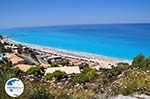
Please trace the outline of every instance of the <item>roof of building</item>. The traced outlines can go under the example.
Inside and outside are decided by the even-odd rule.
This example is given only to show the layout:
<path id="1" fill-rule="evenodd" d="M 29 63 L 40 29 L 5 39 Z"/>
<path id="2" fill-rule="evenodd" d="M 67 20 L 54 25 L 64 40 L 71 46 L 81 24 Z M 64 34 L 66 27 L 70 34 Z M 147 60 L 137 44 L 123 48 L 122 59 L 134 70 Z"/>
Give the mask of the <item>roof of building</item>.
<path id="1" fill-rule="evenodd" d="M 61 56 L 50 56 L 52 57 L 48 57 L 48 59 L 59 59 L 63 57 Z"/>
<path id="2" fill-rule="evenodd" d="M 50 65 L 51 64 L 41 64 L 44 68 L 48 68 Z"/>
<path id="3" fill-rule="evenodd" d="M 52 73 L 56 71 L 57 70 L 63 71 L 67 73 L 65 74 L 69 74 L 76 73 L 74 74 L 79 73 L 80 73 L 80 71 L 79 66 L 69 66 L 65 67 L 53 67 L 47 68 L 45 74 L 50 73 Z"/>
<path id="4" fill-rule="evenodd" d="M 16 64 L 20 62 L 24 61 L 24 59 L 20 57 L 15 54 L 9 54 L 5 56 L 11 60 L 13 64 Z"/>
<path id="5" fill-rule="evenodd" d="M 19 64 L 15 66 L 18 67 L 21 71 L 25 72 L 33 66 L 31 65 L 23 64 Z"/>

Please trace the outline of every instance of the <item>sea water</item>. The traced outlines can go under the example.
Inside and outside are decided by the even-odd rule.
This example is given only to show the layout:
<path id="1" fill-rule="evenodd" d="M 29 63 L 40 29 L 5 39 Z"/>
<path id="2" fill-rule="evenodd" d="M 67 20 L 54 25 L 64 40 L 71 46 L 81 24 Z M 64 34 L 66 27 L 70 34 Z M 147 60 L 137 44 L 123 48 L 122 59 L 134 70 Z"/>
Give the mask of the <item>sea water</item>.
<path id="1" fill-rule="evenodd" d="M 51 47 L 68 50 L 75 51 L 83 52 L 101 55 L 118 58 L 127 59 L 131 59 L 138 54 L 142 53 L 143 54 L 147 56 L 150 56 L 150 24 L 96 24 L 92 25 L 75 25 L 57 26 L 37 27 L 14 28 L 10 29 L 2 29 L 0 30 L 0 34 L 6 35 L 12 39 L 17 41 L 26 43 L 39 45 Z"/>

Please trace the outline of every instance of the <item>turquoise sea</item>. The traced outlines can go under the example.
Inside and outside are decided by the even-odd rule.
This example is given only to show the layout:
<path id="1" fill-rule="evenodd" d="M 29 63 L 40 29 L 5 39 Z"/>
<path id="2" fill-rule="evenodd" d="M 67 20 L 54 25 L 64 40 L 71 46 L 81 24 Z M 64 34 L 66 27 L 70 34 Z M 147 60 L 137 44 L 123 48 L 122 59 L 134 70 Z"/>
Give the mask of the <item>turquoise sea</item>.
<path id="1" fill-rule="evenodd" d="M 118 58 L 127 59 L 131 59 L 136 55 L 140 53 L 142 53 L 146 55 L 146 56 L 150 56 L 150 24 L 97 24 L 93 25 L 76 25 L 56 26 L 38 27 L 18 28 L 6 29 L 2 29 L 0 30 L 0 34 L 6 35 L 14 40 L 21 42 L 39 45 L 51 47 L 68 50 L 75 51 L 90 53 L 101 55 Z"/>

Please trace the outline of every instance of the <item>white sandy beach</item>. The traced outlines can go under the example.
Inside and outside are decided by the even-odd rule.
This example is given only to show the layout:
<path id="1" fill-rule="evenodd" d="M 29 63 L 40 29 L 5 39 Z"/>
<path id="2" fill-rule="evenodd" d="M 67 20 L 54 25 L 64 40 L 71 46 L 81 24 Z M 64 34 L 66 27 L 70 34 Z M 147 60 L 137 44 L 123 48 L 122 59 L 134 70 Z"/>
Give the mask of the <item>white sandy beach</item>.
<path id="1" fill-rule="evenodd" d="M 111 68 L 111 65 L 114 65 L 120 62 L 124 62 L 131 63 L 129 60 L 125 60 L 116 58 L 109 57 L 101 55 L 97 55 L 89 53 L 79 52 L 71 51 L 60 49 L 48 47 L 35 45 L 34 44 L 30 44 L 18 42 L 10 39 L 8 39 L 6 40 L 10 43 L 14 43 L 23 45 L 33 49 L 39 50 L 47 53 L 50 53 L 65 57 L 78 59 L 81 60 L 95 62 L 99 64 L 99 67 L 106 68 Z"/>

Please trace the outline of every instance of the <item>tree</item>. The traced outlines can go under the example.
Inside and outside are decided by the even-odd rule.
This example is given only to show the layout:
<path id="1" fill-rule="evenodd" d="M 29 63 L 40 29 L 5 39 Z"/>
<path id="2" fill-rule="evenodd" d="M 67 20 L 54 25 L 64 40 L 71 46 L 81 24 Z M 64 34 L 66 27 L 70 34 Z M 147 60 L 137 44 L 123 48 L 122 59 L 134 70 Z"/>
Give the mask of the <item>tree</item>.
<path id="1" fill-rule="evenodd" d="M 145 59 L 145 56 L 142 54 L 137 55 L 133 60 L 132 65 L 132 66 L 136 67 L 141 68 Z"/>
<path id="2" fill-rule="evenodd" d="M 2 58 L 1 62 L 0 60 L 0 73 L 2 73 L 10 71 L 10 68 L 14 66 L 13 65 L 11 61 L 7 58 L 3 57 L 5 58 Z"/>
<path id="3" fill-rule="evenodd" d="M 89 64 L 85 63 L 81 63 L 80 65 L 79 63 L 79 68 L 82 69 L 89 67 Z"/>
<path id="4" fill-rule="evenodd" d="M 143 70 L 147 70 L 150 69 L 150 57 L 146 57 L 148 58 L 145 58 L 144 63 L 143 61 L 142 68 Z"/>
<path id="5" fill-rule="evenodd" d="M 70 60 L 64 59 L 59 63 L 63 66 L 68 66 L 70 64 L 69 61 Z"/>
<path id="6" fill-rule="evenodd" d="M 23 53 L 23 46 L 20 44 L 18 44 L 17 47 L 18 53 L 21 54 Z"/>
<path id="7" fill-rule="evenodd" d="M 150 68 L 150 57 L 145 57 L 144 55 L 140 54 L 138 55 L 133 59 L 132 66 L 134 67 L 138 67 L 138 68 L 147 70 L 147 68 Z"/>

